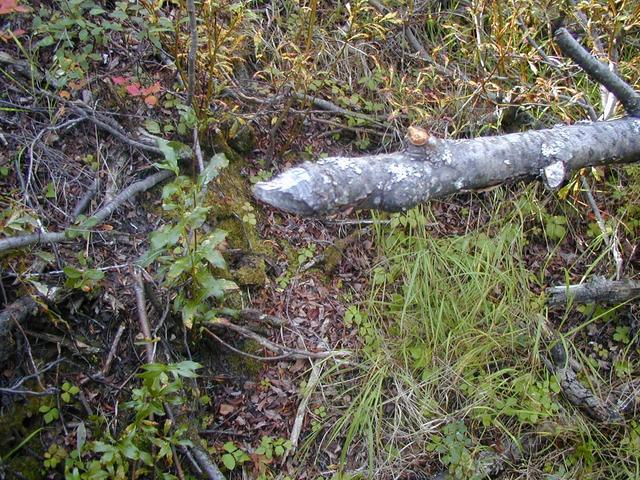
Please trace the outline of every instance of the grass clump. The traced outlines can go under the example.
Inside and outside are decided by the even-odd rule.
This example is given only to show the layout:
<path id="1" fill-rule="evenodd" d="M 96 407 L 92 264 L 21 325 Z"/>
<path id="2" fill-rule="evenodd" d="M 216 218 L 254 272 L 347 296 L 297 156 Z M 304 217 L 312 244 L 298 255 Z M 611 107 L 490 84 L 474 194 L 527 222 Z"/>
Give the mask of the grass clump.
<path id="1" fill-rule="evenodd" d="M 461 236 L 437 237 L 428 230 L 430 213 L 426 209 L 418 208 L 393 217 L 389 228 L 380 227 L 375 234 L 381 252 L 378 265 L 373 271 L 371 296 L 362 306 L 349 308 L 345 320 L 356 324 L 364 345 L 361 372 L 347 390 L 353 398 L 333 427 L 329 440 L 343 438 L 342 461 L 349 467 L 365 460 L 353 452 L 367 452 L 367 464 L 372 474 L 385 476 L 409 465 L 422 468 L 447 470 L 456 478 L 472 478 L 478 469 L 478 459 L 495 444 L 506 439 L 516 439 L 524 432 L 536 428 L 561 410 L 556 395 L 560 388 L 542 365 L 539 354 L 542 322 L 537 297 L 528 289 L 532 277 L 521 260 L 526 242 L 522 224 L 496 223 Z"/>

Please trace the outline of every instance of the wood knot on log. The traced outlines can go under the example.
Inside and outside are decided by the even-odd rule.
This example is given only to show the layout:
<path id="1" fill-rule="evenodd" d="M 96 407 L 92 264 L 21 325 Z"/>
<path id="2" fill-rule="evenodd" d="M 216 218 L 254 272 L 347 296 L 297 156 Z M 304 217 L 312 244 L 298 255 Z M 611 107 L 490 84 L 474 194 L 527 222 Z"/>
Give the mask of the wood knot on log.
<path id="1" fill-rule="evenodd" d="M 412 145 L 417 146 L 421 146 L 429 148 L 435 147 L 437 143 L 437 139 L 430 132 L 425 129 L 420 127 L 410 126 L 407 131 L 406 137 Z"/>

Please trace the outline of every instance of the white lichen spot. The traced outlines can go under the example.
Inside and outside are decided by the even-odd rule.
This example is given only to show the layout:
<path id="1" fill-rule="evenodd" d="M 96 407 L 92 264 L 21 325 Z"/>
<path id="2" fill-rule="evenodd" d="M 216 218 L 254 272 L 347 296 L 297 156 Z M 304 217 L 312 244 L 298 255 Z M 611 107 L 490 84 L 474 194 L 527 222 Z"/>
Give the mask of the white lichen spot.
<path id="1" fill-rule="evenodd" d="M 562 184 L 565 178 L 566 172 L 565 164 L 560 161 L 551 164 L 544 168 L 541 173 L 545 183 L 549 189 L 555 189 L 559 188 Z"/>
<path id="2" fill-rule="evenodd" d="M 633 119 L 632 126 L 633 132 L 636 134 L 640 135 L 640 119 Z"/>
<path id="3" fill-rule="evenodd" d="M 511 164 L 511 161 L 509 160 L 504 160 L 504 164 L 508 166 L 512 165 Z"/>
<path id="4" fill-rule="evenodd" d="M 394 181 L 399 182 L 404 180 L 409 177 L 409 173 L 407 167 L 401 164 L 396 163 L 392 163 L 389 168 L 390 173 L 394 174 Z"/>
<path id="5" fill-rule="evenodd" d="M 464 186 L 464 182 L 462 178 L 460 178 L 454 184 L 457 190 L 461 190 Z"/>
<path id="6" fill-rule="evenodd" d="M 453 161 L 453 156 L 449 148 L 445 148 L 441 155 L 441 157 L 443 161 L 446 165 L 450 165 Z"/>
<path id="7" fill-rule="evenodd" d="M 260 186 L 264 190 L 271 190 L 288 191 L 296 187 L 303 182 L 311 182 L 311 177 L 307 170 L 299 167 L 297 168 L 293 168 L 267 182 L 261 182 Z"/>
<path id="8" fill-rule="evenodd" d="M 543 143 L 541 150 L 542 155 L 546 158 L 549 158 L 557 155 L 559 151 L 559 146 L 556 144 Z"/>

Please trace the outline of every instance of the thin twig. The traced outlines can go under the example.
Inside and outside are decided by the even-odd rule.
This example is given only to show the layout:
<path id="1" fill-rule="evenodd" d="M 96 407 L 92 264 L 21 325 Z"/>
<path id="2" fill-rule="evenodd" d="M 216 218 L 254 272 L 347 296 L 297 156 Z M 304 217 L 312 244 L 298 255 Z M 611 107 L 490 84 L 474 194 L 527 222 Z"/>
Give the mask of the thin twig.
<path id="1" fill-rule="evenodd" d="M 517 22 L 524 34 L 525 38 L 530 45 L 542 58 L 544 62 L 553 67 L 557 69 L 562 66 L 562 62 L 554 58 L 549 57 L 544 50 L 534 39 L 529 33 L 528 29 L 523 20 L 519 15 Z"/>
<path id="2" fill-rule="evenodd" d="M 139 268 L 134 267 L 133 278 L 134 276 L 134 288 L 140 329 L 144 337 L 147 363 L 154 363 L 155 351 L 154 345 L 152 342 L 151 331 L 146 311 L 146 302 L 144 292 L 144 287 L 141 274 Z"/>
<path id="3" fill-rule="evenodd" d="M 64 358 L 59 358 L 49 364 L 45 367 L 33 373 L 28 375 L 21 378 L 11 387 L 4 390 L 5 391 L 12 391 L 17 392 L 19 387 L 26 381 L 32 378 L 36 378 L 49 370 L 65 360 Z"/>
<path id="4" fill-rule="evenodd" d="M 415 35 L 411 27 L 405 26 L 404 31 L 404 35 L 407 42 L 414 50 L 419 59 L 430 64 L 440 73 L 449 77 L 453 77 L 457 76 L 466 82 L 470 80 L 462 71 L 454 71 L 440 64 L 432 57 L 428 54 L 426 49 Z M 386 13 L 388 10 L 382 3 L 376 0 L 369 0 L 369 3 L 377 10 L 382 13 Z"/>
<path id="5" fill-rule="evenodd" d="M 320 379 L 321 367 L 317 365 L 317 363 L 312 362 L 311 369 L 311 373 L 305 387 L 304 395 L 298 407 L 290 436 L 290 441 L 294 449 L 297 447 L 299 438 L 306 413 L 308 403 Z"/>
<path id="6" fill-rule="evenodd" d="M 196 17 L 195 0 L 187 0 L 187 7 L 189 19 L 190 38 L 191 42 L 188 57 L 188 81 L 187 104 L 193 106 L 193 102 L 195 90 L 195 75 L 196 59 L 198 43 L 197 24 Z"/>
<path id="7" fill-rule="evenodd" d="M 208 455 L 201 447 L 197 446 L 190 447 L 190 449 L 196 461 L 208 478 L 210 480 L 226 480 L 225 476 L 221 472 L 217 466 L 212 462 Z"/>
<path id="8" fill-rule="evenodd" d="M 274 343 L 267 339 L 244 327 L 235 324 L 223 318 L 218 318 L 208 324 L 215 326 L 220 326 L 236 332 L 255 341 L 265 348 L 275 353 L 282 355 L 287 354 L 290 359 L 321 359 L 333 356 L 349 356 L 351 352 L 345 351 L 312 352 L 295 349 Z"/>
<path id="9" fill-rule="evenodd" d="M 78 216 L 84 213 L 88 208 L 92 200 L 97 193 L 100 187 L 100 178 L 96 174 L 96 177 L 89 188 L 78 202 L 74 208 L 72 215 L 72 219 L 76 220 Z"/>
<path id="10" fill-rule="evenodd" d="M 173 172 L 167 170 L 163 170 L 131 185 L 122 191 L 108 204 L 99 210 L 95 214 L 88 218 L 88 221 L 98 224 L 103 222 L 116 209 L 132 197 L 151 188 L 157 184 L 174 176 Z M 70 240 L 67 236 L 68 230 L 60 232 L 50 232 L 45 234 L 39 233 L 5 238 L 0 240 L 0 252 L 8 250 L 27 246 L 40 243 L 59 243 Z"/>
<path id="11" fill-rule="evenodd" d="M 617 245 L 617 239 L 614 235 L 613 239 L 607 232 L 605 223 L 599 208 L 594 198 L 589 184 L 585 177 L 581 177 L 581 181 L 585 196 L 588 202 L 591 207 L 606 244 L 611 250 L 616 266 L 616 270 L 615 279 L 619 281 L 622 275 L 622 270 L 624 262 Z"/>
<path id="12" fill-rule="evenodd" d="M 44 396 L 53 395 L 59 392 L 59 389 L 52 387 L 43 391 L 21 390 L 17 390 L 9 388 L 0 388 L 0 393 L 9 394 L 21 395 Z"/>
<path id="13" fill-rule="evenodd" d="M 564 54 L 570 58 L 576 63 L 594 80 L 605 87 L 620 101 L 629 115 L 636 117 L 640 117 L 640 95 L 635 92 L 633 88 L 601 62 L 592 56 L 585 48 L 581 46 L 565 28 L 561 27 L 554 33 L 554 39 Z"/>
<path id="14" fill-rule="evenodd" d="M 129 145 L 135 148 L 159 155 L 164 155 L 158 146 L 143 143 L 129 137 L 122 128 L 113 121 L 92 110 L 82 104 L 75 103 L 71 105 L 71 110 L 82 118 L 84 118 L 94 123 L 97 127 L 114 136 L 124 143 Z"/>
<path id="15" fill-rule="evenodd" d="M 106 377 L 109 371 L 117 350 L 118 345 L 121 337 L 125 329 L 126 328 L 124 324 L 120 324 L 116 333 L 110 349 L 101 371 L 102 375 Z"/>
<path id="16" fill-rule="evenodd" d="M 229 344 L 207 328 L 202 329 L 206 334 L 210 336 L 227 348 L 233 352 L 251 359 L 259 361 L 277 361 L 291 358 L 289 354 L 285 354 L 273 357 L 258 356 L 238 349 Z"/>

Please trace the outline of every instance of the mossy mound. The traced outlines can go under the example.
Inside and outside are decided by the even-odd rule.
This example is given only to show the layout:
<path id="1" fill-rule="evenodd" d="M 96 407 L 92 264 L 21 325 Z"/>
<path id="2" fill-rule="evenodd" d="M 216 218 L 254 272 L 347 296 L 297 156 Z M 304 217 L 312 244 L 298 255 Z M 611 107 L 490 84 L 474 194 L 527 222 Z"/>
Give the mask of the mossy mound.
<path id="1" fill-rule="evenodd" d="M 211 206 L 210 217 L 210 223 L 227 232 L 227 259 L 232 279 L 241 286 L 262 286 L 266 281 L 266 264 L 263 257 L 269 254 L 269 249 L 260 238 L 257 226 L 257 218 L 260 214 L 254 208 L 250 187 L 243 174 L 244 161 L 236 160 L 230 162 L 229 166 L 222 171 L 216 182 L 216 188 L 211 190 L 207 202 Z"/>

